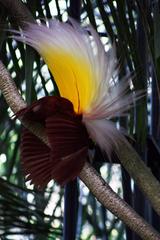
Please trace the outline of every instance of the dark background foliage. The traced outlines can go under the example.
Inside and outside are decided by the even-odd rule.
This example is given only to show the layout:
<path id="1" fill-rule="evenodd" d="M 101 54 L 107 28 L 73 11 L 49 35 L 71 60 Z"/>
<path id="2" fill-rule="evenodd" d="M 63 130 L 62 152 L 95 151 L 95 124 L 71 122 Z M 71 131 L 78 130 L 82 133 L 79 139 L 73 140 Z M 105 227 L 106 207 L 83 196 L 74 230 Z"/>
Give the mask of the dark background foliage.
<path id="1" fill-rule="evenodd" d="M 132 84 L 135 90 L 144 90 L 147 94 L 130 113 L 129 117 L 115 120 L 122 126 L 135 138 L 134 146 L 156 177 L 160 180 L 160 154 L 159 141 L 160 137 L 159 118 L 160 63 L 160 27 L 160 14 L 159 1 L 143 0 L 118 0 L 112 1 L 108 0 L 72 0 L 68 1 L 62 0 L 25 0 L 24 3 L 35 19 L 45 23 L 46 18 L 57 18 L 66 22 L 68 15 L 84 23 L 91 23 L 99 34 L 106 50 L 111 43 L 115 44 L 120 65 L 119 79 L 128 74 L 132 75 Z M 19 157 L 19 149 L 21 125 L 18 120 L 11 120 L 12 112 L 8 107 L 2 95 L 0 95 L 0 190 L 0 233 L 1 239 L 63 239 L 67 240 L 77 239 L 130 240 L 136 240 L 140 238 L 134 234 L 115 217 L 103 208 L 88 191 L 86 187 L 78 181 L 68 184 L 64 191 L 52 181 L 44 191 L 40 192 L 25 184 Z M 8 38 L 9 33 L 5 30 L 11 28 L 17 28 L 13 14 L 0 0 L 0 47 L 1 51 L 0 58 L 6 66 L 20 91 L 28 104 L 40 97 L 58 93 L 54 80 L 40 56 L 29 47 Z M 148 202 L 126 172 L 114 158 L 111 164 L 104 155 L 96 148 L 93 163 L 95 167 L 119 194 L 131 205 L 148 221 L 160 231 L 160 220 L 150 206 Z"/>

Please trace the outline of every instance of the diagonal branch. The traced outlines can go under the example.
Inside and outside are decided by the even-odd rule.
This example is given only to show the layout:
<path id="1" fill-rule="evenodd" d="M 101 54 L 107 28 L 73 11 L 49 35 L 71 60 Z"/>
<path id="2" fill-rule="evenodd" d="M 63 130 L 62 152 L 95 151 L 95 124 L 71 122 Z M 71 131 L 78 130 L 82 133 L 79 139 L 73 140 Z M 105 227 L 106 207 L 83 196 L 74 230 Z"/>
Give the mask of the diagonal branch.
<path id="1" fill-rule="evenodd" d="M 142 218 L 123 200 L 119 197 L 101 177 L 92 166 L 88 163 L 86 163 L 80 174 L 81 181 L 82 180 L 98 200 L 109 210 L 118 217 L 144 240 L 160 240 L 160 235 Z M 14 113 L 15 113 L 26 106 L 26 104 L 23 100 L 16 87 L 8 72 L 0 61 L 0 88 L 8 104 Z M 27 122 L 23 122 L 23 124 L 46 144 L 49 146 L 48 140 L 45 134 L 44 130 L 41 126 L 36 124 L 34 125 Z"/>
<path id="2" fill-rule="evenodd" d="M 152 206 L 159 216 L 160 214 L 160 182 L 156 179 L 152 173 L 150 168 L 148 168 L 134 149 L 128 144 L 128 145 L 122 142 L 120 147 L 119 145 L 120 150 L 119 153 L 118 157 L 119 157 L 121 163 L 138 186 L 144 194 L 149 200 Z"/>

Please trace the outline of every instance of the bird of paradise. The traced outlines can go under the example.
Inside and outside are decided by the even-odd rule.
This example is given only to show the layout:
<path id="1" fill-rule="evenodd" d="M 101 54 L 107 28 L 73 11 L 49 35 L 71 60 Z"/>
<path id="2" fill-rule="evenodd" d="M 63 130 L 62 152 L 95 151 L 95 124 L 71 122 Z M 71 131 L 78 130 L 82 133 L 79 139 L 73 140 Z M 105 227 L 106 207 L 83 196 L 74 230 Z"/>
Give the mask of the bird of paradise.
<path id="1" fill-rule="evenodd" d="M 25 42 L 37 50 L 48 66 L 53 75 L 59 90 L 61 96 L 50 96 L 41 98 L 26 108 L 17 113 L 17 116 L 23 118 L 38 122 L 44 126 L 51 148 L 48 147 L 39 139 L 28 130 L 24 128 L 21 140 L 21 155 L 23 167 L 26 175 L 27 180 L 31 180 L 34 185 L 40 188 L 44 187 L 52 178 L 62 185 L 78 176 L 83 167 L 87 157 L 90 139 L 97 144 L 110 156 L 113 150 L 118 153 L 118 144 L 122 141 L 123 135 L 110 120 L 115 117 L 123 115 L 130 107 L 133 100 L 133 94 L 127 94 L 128 86 L 128 81 L 123 80 L 116 84 L 110 84 L 116 70 L 116 60 L 113 48 L 111 49 L 110 54 L 106 54 L 103 46 L 98 35 L 91 27 L 83 28 L 72 19 L 70 23 L 62 23 L 56 20 L 49 21 L 49 28 L 46 25 L 28 24 L 28 28 L 23 31 L 23 35 L 19 34 L 15 36 L 15 39 Z"/>

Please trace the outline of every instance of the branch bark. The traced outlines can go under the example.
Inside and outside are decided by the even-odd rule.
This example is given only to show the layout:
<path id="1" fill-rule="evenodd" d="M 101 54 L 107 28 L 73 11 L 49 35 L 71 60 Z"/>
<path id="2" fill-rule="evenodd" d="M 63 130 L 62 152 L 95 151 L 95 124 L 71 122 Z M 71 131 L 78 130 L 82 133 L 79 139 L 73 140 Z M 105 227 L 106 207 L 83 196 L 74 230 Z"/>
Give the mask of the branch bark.
<path id="1" fill-rule="evenodd" d="M 11 17 L 16 25 L 21 27 L 24 28 L 28 22 L 35 22 L 35 20 L 30 12 L 26 7 L 25 4 L 23 4 L 21 0 L 0 0 L 0 4 L 4 6 L 6 9 L 9 17 Z"/>
<path id="2" fill-rule="evenodd" d="M 142 218 L 123 200 L 116 194 L 89 163 L 86 163 L 80 174 L 81 181 L 82 180 L 98 200 L 109 210 L 118 217 L 144 240 L 160 240 L 160 235 Z M 0 61 L 0 88 L 8 104 L 14 113 L 27 106 L 25 102 L 24 102 L 8 72 L 2 63 Z M 49 146 L 49 143 L 44 131 L 44 130 L 41 126 L 36 124 L 34 125 L 28 122 L 23 122 L 24 125 L 37 136 L 46 144 Z"/>
<path id="3" fill-rule="evenodd" d="M 137 153 L 132 147 L 132 146 L 122 143 L 120 147 L 121 151 L 119 151 L 119 156 L 118 154 L 121 163 L 127 171 L 129 174 L 134 180 L 138 186 L 144 194 L 149 200 L 152 206 L 156 212 L 160 215 L 160 182 L 155 178 L 150 169 L 145 164 L 141 159 Z"/>
<path id="4" fill-rule="evenodd" d="M 145 222 L 145 220 L 138 215 L 125 201 L 121 199 L 99 175 L 97 172 L 90 164 L 86 163 L 80 174 L 81 179 L 86 185 L 93 194 L 98 200 L 100 202 L 109 210 L 115 215 L 117 216 L 127 225 L 143 239 L 146 240 L 156 239 L 160 239 L 160 235 L 154 235 L 153 231 L 152 233 L 153 228 Z"/>

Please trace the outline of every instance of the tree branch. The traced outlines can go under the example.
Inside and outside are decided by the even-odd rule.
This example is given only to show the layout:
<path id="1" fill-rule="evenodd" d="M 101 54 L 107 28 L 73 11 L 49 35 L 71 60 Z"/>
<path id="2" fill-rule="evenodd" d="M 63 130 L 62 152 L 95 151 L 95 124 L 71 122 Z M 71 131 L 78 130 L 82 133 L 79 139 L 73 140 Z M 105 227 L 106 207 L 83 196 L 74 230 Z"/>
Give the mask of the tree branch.
<path id="1" fill-rule="evenodd" d="M 152 206 L 156 212 L 160 215 L 160 185 L 159 181 L 155 178 L 150 169 L 145 164 L 141 159 L 137 153 L 132 147 L 132 146 L 128 144 L 128 145 L 122 142 L 122 144 L 118 147 L 121 149 L 118 156 L 121 163 L 138 186 L 144 194 L 149 200 Z"/>
<path id="2" fill-rule="evenodd" d="M 18 26 L 22 26 L 20 27 L 25 28 L 26 24 L 26 23 L 31 22 L 35 22 L 35 20 L 30 12 L 26 7 L 25 4 L 23 4 L 21 0 L 0 0 L 0 4 L 4 6 L 6 9 L 8 13 L 9 17 L 11 17 L 16 25 Z"/>
<path id="3" fill-rule="evenodd" d="M 101 177 L 97 172 L 90 164 L 86 163 L 80 174 L 81 179 L 86 185 L 93 194 L 98 200 L 100 202 L 109 210 L 115 215 L 120 218 L 120 219 L 143 239 L 146 240 L 156 239 L 160 239 L 160 235 L 153 235 L 155 234 L 155 230 L 141 217 L 123 200 L 114 192 L 111 188 Z"/>
<path id="4" fill-rule="evenodd" d="M 97 199 L 110 211 L 117 216 L 142 238 L 142 239 L 147 240 L 160 240 L 160 235 L 142 218 L 123 200 L 116 194 L 89 163 L 86 163 L 81 172 L 80 175 L 81 180 L 86 184 Z M 24 102 L 8 72 L 2 63 L 0 61 L 0 88 L 8 104 L 14 113 L 27 106 L 25 102 Z M 23 124 L 46 144 L 49 146 L 49 143 L 43 128 L 39 125 L 35 124 L 35 125 L 29 123 L 25 121 Z"/>

